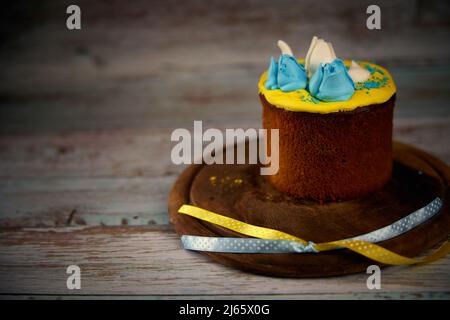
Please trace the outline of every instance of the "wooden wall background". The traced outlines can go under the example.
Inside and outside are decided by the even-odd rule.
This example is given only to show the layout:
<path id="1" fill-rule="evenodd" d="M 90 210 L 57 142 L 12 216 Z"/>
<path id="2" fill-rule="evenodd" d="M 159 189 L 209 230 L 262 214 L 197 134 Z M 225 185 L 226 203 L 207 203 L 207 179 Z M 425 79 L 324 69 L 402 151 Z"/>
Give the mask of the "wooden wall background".
<path id="1" fill-rule="evenodd" d="M 5 298 L 80 294 L 153 298 L 251 297 L 312 298 L 348 297 L 357 298 L 448 298 L 450 289 L 450 257 L 419 268 L 391 268 L 383 272 L 383 289 L 375 293 L 367 290 L 365 284 L 366 275 L 314 280 L 272 279 L 246 274 L 214 264 L 200 256 L 180 249 L 178 238 L 168 224 L 166 205 L 168 191 L 183 168 L 170 163 L 170 132 L 179 127 L 192 128 L 193 120 L 203 120 L 206 127 L 229 128 L 261 126 L 256 84 L 271 55 L 279 55 L 275 43 L 280 37 L 291 44 L 297 56 L 304 56 L 314 34 L 332 41 L 339 57 L 374 61 L 389 68 L 398 86 L 398 97 L 395 118 L 395 139 L 421 147 L 450 163 L 450 5 L 448 1 L 377 1 L 382 10 L 382 31 L 370 31 L 365 28 L 366 8 L 372 1 L 232 1 L 75 1 L 82 9 L 82 31 L 68 31 L 65 26 L 67 1 L 15 2 L 3 6 L 0 28 L 0 294 Z M 72 263 L 80 265 L 83 273 L 82 292 L 71 292 L 65 288 L 65 268 Z"/>

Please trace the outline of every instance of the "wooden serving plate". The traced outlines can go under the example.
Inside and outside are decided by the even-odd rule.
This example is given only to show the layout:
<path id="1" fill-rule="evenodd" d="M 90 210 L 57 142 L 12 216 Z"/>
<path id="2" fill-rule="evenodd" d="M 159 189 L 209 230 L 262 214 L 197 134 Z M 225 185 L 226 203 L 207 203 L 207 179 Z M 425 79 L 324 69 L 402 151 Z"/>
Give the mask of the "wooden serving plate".
<path id="1" fill-rule="evenodd" d="M 380 243 L 383 247 L 405 256 L 413 257 L 447 239 L 450 229 L 449 189 L 450 169 L 446 164 L 428 153 L 402 143 L 394 143 L 394 165 L 393 176 L 383 189 L 366 197 L 355 200 L 322 204 L 290 197 L 274 189 L 270 183 L 259 172 L 259 165 L 191 165 L 181 174 L 170 193 L 169 202 L 169 218 L 179 235 L 189 235 L 231 237 L 244 237 L 244 236 L 218 226 L 178 213 L 180 206 L 184 204 L 190 204 L 252 224 L 277 229 L 316 243 L 347 238 L 363 234 L 388 225 L 424 206 L 439 196 L 445 202 L 441 212 L 423 224 L 400 236 Z M 217 262 L 246 271 L 267 275 L 285 277 L 317 277 L 350 274 L 365 271 L 367 266 L 376 263 L 346 249 L 326 252 L 303 254 L 242 254 L 203 252 Z"/>

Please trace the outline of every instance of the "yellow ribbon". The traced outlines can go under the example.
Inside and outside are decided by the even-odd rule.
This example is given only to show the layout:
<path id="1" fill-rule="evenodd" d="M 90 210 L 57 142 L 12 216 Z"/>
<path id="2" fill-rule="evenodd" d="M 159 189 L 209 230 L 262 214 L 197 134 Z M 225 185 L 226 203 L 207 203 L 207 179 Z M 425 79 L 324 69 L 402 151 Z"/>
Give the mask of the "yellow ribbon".
<path id="1" fill-rule="evenodd" d="M 350 250 L 380 263 L 390 265 L 403 265 L 424 264 L 434 261 L 443 257 L 450 252 L 450 243 L 446 241 L 434 252 L 430 255 L 421 259 L 409 258 L 393 252 L 373 243 L 361 240 L 340 240 L 315 244 L 314 247 L 317 251 L 326 251 L 338 248 L 346 248 Z M 214 224 L 245 235 L 261 239 L 282 240 L 289 240 L 298 242 L 304 245 L 308 245 L 308 241 L 302 239 L 284 232 L 268 228 L 256 226 L 197 207 L 190 205 L 184 205 L 179 209 L 179 213 L 185 214 Z"/>

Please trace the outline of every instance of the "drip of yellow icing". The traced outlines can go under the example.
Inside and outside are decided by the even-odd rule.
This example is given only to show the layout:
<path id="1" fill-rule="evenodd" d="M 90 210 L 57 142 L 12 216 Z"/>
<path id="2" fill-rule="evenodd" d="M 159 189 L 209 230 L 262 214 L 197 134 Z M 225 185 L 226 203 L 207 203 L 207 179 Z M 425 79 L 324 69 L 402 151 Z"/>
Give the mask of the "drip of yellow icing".
<path id="1" fill-rule="evenodd" d="M 324 113 L 330 113 L 342 111 L 350 111 L 360 107 L 383 103 L 390 99 L 396 92 L 396 87 L 392 77 L 388 71 L 382 67 L 368 62 L 358 62 L 363 67 L 368 69 L 372 72 L 370 77 L 365 83 L 357 83 L 355 92 L 351 99 L 346 101 L 330 102 L 321 101 L 311 96 L 307 90 L 303 89 L 290 92 L 283 92 L 280 90 L 270 90 L 265 88 L 264 84 L 267 78 L 267 70 L 262 75 L 258 84 L 259 93 L 263 95 L 269 103 L 277 107 L 296 112 Z M 351 61 L 345 59 L 344 64 L 349 68 Z M 304 60 L 297 60 L 302 64 Z M 373 85 L 380 86 L 377 88 Z"/>

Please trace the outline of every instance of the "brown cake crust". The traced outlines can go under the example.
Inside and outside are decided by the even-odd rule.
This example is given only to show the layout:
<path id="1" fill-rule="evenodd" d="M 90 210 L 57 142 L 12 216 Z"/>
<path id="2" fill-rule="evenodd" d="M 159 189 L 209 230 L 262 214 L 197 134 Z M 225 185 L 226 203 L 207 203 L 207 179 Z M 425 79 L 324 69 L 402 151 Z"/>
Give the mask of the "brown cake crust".
<path id="1" fill-rule="evenodd" d="M 260 93 L 260 98 L 263 108 L 263 128 L 268 129 L 279 129 L 279 173 L 267 177 L 277 189 L 295 197 L 327 201 L 346 200 L 361 197 L 379 189 L 390 179 L 392 171 L 392 140 L 393 110 L 395 102 L 395 95 L 385 103 L 358 108 L 352 111 L 338 112 L 325 114 L 289 111 L 272 105 Z"/>

